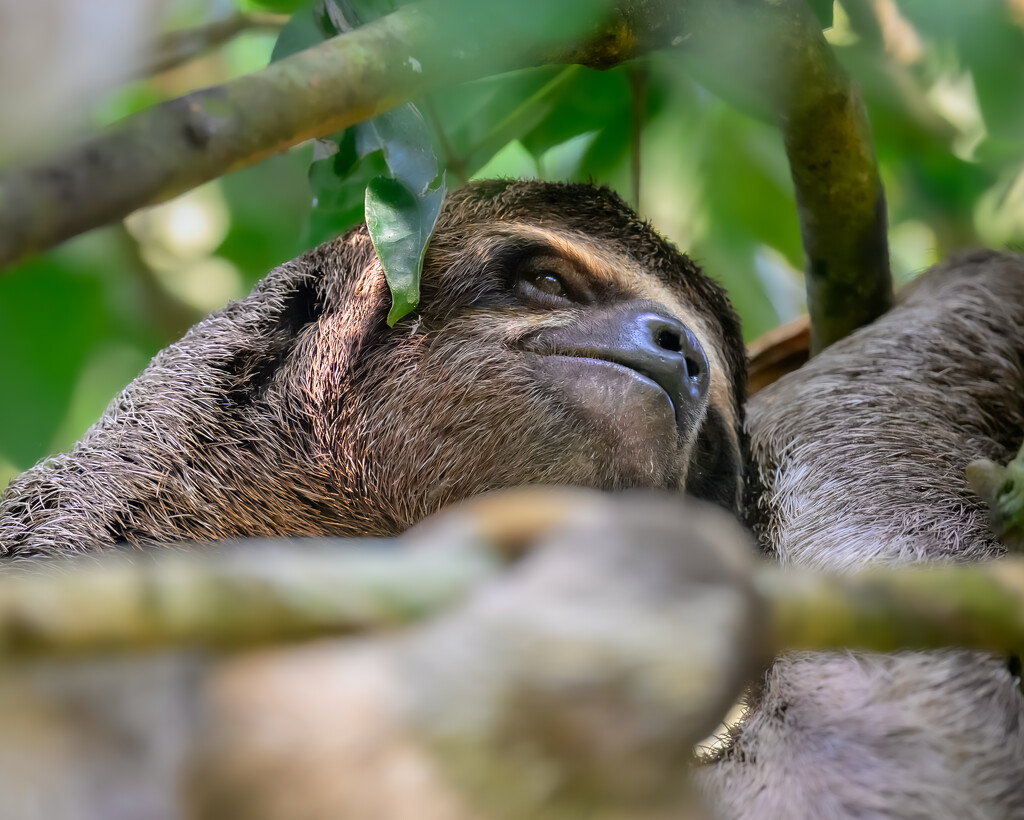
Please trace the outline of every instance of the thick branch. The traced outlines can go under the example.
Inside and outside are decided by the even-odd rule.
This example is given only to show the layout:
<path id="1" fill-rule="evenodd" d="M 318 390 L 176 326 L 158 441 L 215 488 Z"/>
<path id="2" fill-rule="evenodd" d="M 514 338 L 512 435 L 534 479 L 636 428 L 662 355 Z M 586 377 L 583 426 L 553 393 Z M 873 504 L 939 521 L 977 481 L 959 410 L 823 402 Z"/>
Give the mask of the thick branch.
<path id="1" fill-rule="evenodd" d="M 410 550 L 389 541 L 249 542 L 238 547 L 194 553 L 166 552 L 128 559 L 118 556 L 45 565 L 48 571 L 10 572 L 0 576 L 0 655 L 59 654 L 186 645 L 229 646 L 371 631 L 428 617 L 456 604 L 481 583 L 494 578 L 499 564 L 493 553 L 480 547 L 481 533 L 452 529 L 441 535 L 453 541 L 442 549 L 435 538 Z M 771 636 L 765 655 L 789 649 L 823 650 L 847 647 L 871 651 L 958 647 L 1009 652 L 1024 646 L 1024 559 L 1010 559 L 986 565 L 873 569 L 856 575 L 834 576 L 762 564 L 755 569 L 754 584 L 766 603 Z M 516 552 L 506 543 L 497 545 L 502 553 Z"/>
<path id="2" fill-rule="evenodd" d="M 508 27 L 478 14 L 458 15 L 461 4 L 438 0 L 427 0 L 224 85 L 199 91 L 141 112 L 38 166 L 11 169 L 0 176 L 0 267 L 90 229 L 123 217 L 139 207 L 160 202 L 216 177 L 245 166 L 311 138 L 325 136 L 373 116 L 439 86 L 548 61 L 556 48 L 546 26 L 561 9 L 530 0 L 525 18 L 535 17 L 528 28 L 515 27 L 522 39 L 509 45 Z M 620 36 L 621 24 L 605 36 L 592 36 L 593 45 L 570 56 L 596 64 L 628 57 L 634 41 Z M 592 12 L 577 19 L 603 19 L 595 12 L 607 6 L 606 0 L 574 0 L 573 5 Z M 562 43 L 579 41 L 582 34 L 594 35 L 593 26 L 564 32 Z"/>
<path id="3" fill-rule="evenodd" d="M 757 587 L 770 603 L 771 627 L 776 649 L 824 650 L 846 648 L 885 652 L 907 649 L 933 649 L 952 646 L 1014 653 L 1024 646 L 1024 560 L 1012 559 L 992 563 L 966 566 L 918 566 L 894 569 L 874 569 L 852 576 L 831 576 L 764 566 L 757 575 Z"/>
<path id="4" fill-rule="evenodd" d="M 381 629 L 422 618 L 452 605 L 494 573 L 497 565 L 483 550 L 397 550 L 388 541 L 290 541 L 284 539 L 192 554 L 170 551 L 140 556 L 61 562 L 28 572 L 7 571 L 0 579 L 0 654 L 21 655 L 75 653 L 181 645 L 232 646 Z"/>

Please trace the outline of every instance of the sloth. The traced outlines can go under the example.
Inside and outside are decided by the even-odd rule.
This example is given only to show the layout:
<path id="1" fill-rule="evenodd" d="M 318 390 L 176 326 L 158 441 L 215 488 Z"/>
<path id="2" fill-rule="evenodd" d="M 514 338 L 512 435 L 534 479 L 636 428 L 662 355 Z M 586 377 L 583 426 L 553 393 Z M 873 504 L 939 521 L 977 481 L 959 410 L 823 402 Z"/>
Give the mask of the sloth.
<path id="1" fill-rule="evenodd" d="M 847 572 L 870 563 L 969 562 L 999 558 L 1006 550 L 995 541 L 984 504 L 965 484 L 965 466 L 979 457 L 1003 463 L 1014 456 L 1024 437 L 1024 260 L 1016 256 L 978 251 L 957 256 L 917 280 L 902 296 L 898 307 L 752 398 L 747 407 L 754 483 L 762 485 L 752 517 L 764 552 L 784 564 Z M 932 820 L 974 817 L 995 820 L 1024 817 L 1024 714 L 1019 659 L 956 651 L 883 654 L 802 652 L 778 658 L 750 698 L 750 714 L 700 775 L 721 820 L 796 820 L 800 818 Z"/>
<path id="2" fill-rule="evenodd" d="M 0 557 L 20 558 L 173 542 L 202 542 L 244 536 L 321 535 L 395 535 L 448 504 L 489 490 L 521 484 L 562 484 L 613 490 L 637 487 L 684 491 L 736 511 L 742 496 L 745 359 L 738 320 L 721 288 L 605 188 L 537 182 L 488 181 L 470 184 L 449 197 L 427 252 L 418 313 L 388 328 L 389 287 L 364 226 L 272 271 L 249 296 L 210 316 L 156 357 L 70 452 L 45 461 L 12 481 L 0 502 Z"/>
<path id="3" fill-rule="evenodd" d="M 473 183 L 449 196 L 425 257 L 419 310 L 389 328 L 389 287 L 364 226 L 272 271 L 247 297 L 210 316 L 156 357 L 70 452 L 47 460 L 13 480 L 0 501 L 0 556 L 12 561 L 175 543 L 209 542 L 247 536 L 394 535 L 459 499 L 515 484 L 566 484 L 610 490 L 637 487 L 689 492 L 735 512 L 742 495 L 745 359 L 739 323 L 722 289 L 610 192 L 587 185 L 496 181 Z M 5 806 L 22 817 L 97 819 L 181 816 L 176 784 L 198 722 L 201 680 L 220 664 L 176 654 L 18 668 L 0 682 L 0 717 L 10 729 L 0 743 L 0 788 Z M 55 749 L 80 751 L 55 759 Z"/>

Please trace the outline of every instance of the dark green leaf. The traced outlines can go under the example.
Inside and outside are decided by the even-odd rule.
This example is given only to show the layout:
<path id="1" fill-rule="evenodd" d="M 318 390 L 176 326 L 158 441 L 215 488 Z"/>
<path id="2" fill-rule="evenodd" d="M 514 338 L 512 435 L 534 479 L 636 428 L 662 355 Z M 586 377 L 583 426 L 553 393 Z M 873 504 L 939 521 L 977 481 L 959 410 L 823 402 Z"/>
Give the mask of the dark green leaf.
<path id="1" fill-rule="evenodd" d="M 417 195 L 423 194 L 438 175 L 438 162 L 434 153 L 425 121 L 415 106 L 408 104 L 384 113 L 373 119 L 356 127 L 356 148 L 360 156 L 365 156 L 373 151 L 381 150 L 392 175 Z"/>
<path id="2" fill-rule="evenodd" d="M 587 69 L 577 69 L 569 76 L 563 87 L 549 93 L 554 104 L 549 114 L 521 138 L 523 145 L 538 157 L 554 146 L 587 132 L 599 130 L 616 120 L 626 120 L 628 125 L 631 100 L 631 90 L 625 70 L 598 71 Z"/>
<path id="3" fill-rule="evenodd" d="M 271 56 L 271 62 L 275 62 L 297 53 L 323 41 L 324 38 L 308 10 L 303 9 L 295 13 L 281 30 L 275 43 Z"/>
<path id="4" fill-rule="evenodd" d="M 444 180 L 421 196 L 417 196 L 398 180 L 377 176 L 366 188 L 365 208 L 368 231 L 381 262 L 392 293 L 392 305 L 387 321 L 392 326 L 416 307 L 419 301 L 419 285 L 425 251 L 439 215 L 445 192 Z"/>
<path id="5" fill-rule="evenodd" d="M 834 0 L 808 0 L 810 7 L 815 14 L 823 28 L 827 28 L 833 26 Z"/>
<path id="6" fill-rule="evenodd" d="M 363 221 L 366 185 L 375 177 L 386 173 L 387 169 L 380 152 L 371 155 L 346 167 L 346 153 L 343 148 L 337 155 L 311 163 L 309 170 L 309 180 L 314 196 L 307 232 L 308 245 L 316 245 L 331 239 Z"/>

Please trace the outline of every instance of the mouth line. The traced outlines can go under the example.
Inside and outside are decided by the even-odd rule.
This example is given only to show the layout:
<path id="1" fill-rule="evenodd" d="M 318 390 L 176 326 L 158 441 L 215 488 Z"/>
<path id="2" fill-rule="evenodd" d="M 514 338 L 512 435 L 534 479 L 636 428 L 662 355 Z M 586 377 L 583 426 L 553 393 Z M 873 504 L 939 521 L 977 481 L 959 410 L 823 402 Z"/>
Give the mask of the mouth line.
<path id="1" fill-rule="evenodd" d="M 670 392 L 653 376 L 625 363 L 587 352 L 576 353 L 559 351 L 541 354 L 532 354 L 545 358 L 556 358 L 573 359 L 581 361 L 598 362 L 628 371 L 635 377 L 655 387 L 662 392 L 672 408 L 673 415 L 679 424 L 680 420 L 677 405 Z"/>

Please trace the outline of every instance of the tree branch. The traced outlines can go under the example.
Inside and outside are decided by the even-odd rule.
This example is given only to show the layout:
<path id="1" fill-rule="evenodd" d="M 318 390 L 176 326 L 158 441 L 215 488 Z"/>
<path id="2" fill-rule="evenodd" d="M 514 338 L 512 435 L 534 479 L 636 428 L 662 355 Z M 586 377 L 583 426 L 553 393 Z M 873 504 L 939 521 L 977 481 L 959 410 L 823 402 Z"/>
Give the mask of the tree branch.
<path id="1" fill-rule="evenodd" d="M 698 56 L 693 68 L 708 82 L 774 116 L 782 127 L 794 179 L 807 258 L 807 289 L 816 351 L 876 317 L 891 305 L 885 209 L 869 128 L 860 99 L 837 64 L 804 0 L 745 2 L 738 0 L 622 0 L 611 8 L 608 0 L 577 0 L 556 4 L 527 0 L 498 20 L 469 13 L 459 1 L 424 0 L 253 74 L 146 110 L 39 166 L 11 169 L 0 175 L 0 268 L 69 238 L 311 138 L 326 136 L 434 89 L 510 69 L 566 61 L 604 69 L 651 49 L 684 46 Z"/>
<path id="2" fill-rule="evenodd" d="M 283 539 L 188 553 L 171 550 L 150 554 L 50 562 L 27 571 L 8 570 L 0 579 L 0 655 L 63 655 L 102 651 L 185 645 L 226 647 L 381 629 L 423 618 L 454 604 L 497 570 L 497 562 L 481 549 L 397 551 L 390 542 L 326 539 L 313 542 Z"/>
<path id="3" fill-rule="evenodd" d="M 887 240 L 886 208 L 867 115 L 859 95 L 834 56 L 805 0 L 781 0 L 752 4 L 736 0 L 722 0 L 718 3 L 700 3 L 691 19 L 694 35 L 687 44 L 692 54 L 691 67 L 704 82 L 747 109 L 774 119 L 782 130 L 796 194 L 806 259 L 805 268 L 813 353 L 877 318 L 893 304 Z"/>
<path id="4" fill-rule="evenodd" d="M 769 602 L 772 639 L 777 650 L 825 650 L 845 648 L 877 652 L 954 647 L 1014 653 L 1024 646 L 1024 560 L 1014 558 L 985 564 L 953 566 L 920 565 L 900 568 L 875 568 L 854 575 L 838 576 L 774 567 L 762 567 L 757 574 L 756 586 Z"/>
<path id="5" fill-rule="evenodd" d="M 0 656 L 50 655 L 188 645 L 227 647 L 379 630 L 432 616 L 452 606 L 499 571 L 499 554 L 516 553 L 506 542 L 483 547 L 482 533 L 452 528 L 424 541 L 421 536 L 395 540 L 252 541 L 200 552 L 167 552 L 53 562 L 0 576 Z M 1011 652 L 1024 646 L 1024 558 L 979 565 L 882 568 L 841 576 L 778 567 L 763 561 L 754 571 L 754 586 L 764 601 L 770 639 L 763 652 L 766 658 L 780 651 L 849 648 L 881 652 L 952 647 Z M 547 513 L 539 523 L 515 524 L 533 529 L 546 526 Z"/>
<path id="6" fill-rule="evenodd" d="M 121 218 L 140 207 L 163 201 L 211 179 L 253 163 L 313 137 L 323 137 L 371 117 L 437 87 L 524 66 L 544 63 L 556 45 L 543 28 L 557 10 L 535 0 L 537 23 L 526 30 L 519 24 L 524 40 L 510 49 L 507 38 L 508 27 L 470 14 L 468 23 L 455 14 L 461 4 L 440 0 L 426 0 L 292 56 L 251 75 L 149 108 L 39 165 L 11 169 L 0 175 L 0 268 L 87 230 Z M 583 61 L 598 62 L 629 57 L 630 40 L 597 36 L 595 45 L 569 55 Z M 576 0 L 575 4 L 597 10 L 607 5 L 601 0 Z M 575 30 L 578 39 L 586 29 Z"/>

